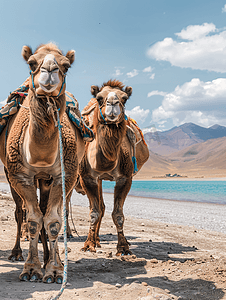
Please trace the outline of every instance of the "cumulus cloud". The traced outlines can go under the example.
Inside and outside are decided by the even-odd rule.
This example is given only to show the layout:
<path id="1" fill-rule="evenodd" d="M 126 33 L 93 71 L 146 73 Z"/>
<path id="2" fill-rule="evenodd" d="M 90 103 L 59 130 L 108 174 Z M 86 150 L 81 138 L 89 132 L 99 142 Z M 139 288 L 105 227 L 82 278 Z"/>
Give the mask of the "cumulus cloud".
<path id="1" fill-rule="evenodd" d="M 145 110 L 140 107 L 141 106 L 137 106 L 135 107 L 131 110 L 126 110 L 126 115 L 127 115 L 132 118 L 136 120 L 137 122 L 141 121 L 141 123 L 143 123 L 147 117 L 150 111 L 148 110 L 150 109 Z"/>
<path id="2" fill-rule="evenodd" d="M 4 106 L 6 104 L 6 100 L 2 101 L 0 103 L 0 108 Z"/>
<path id="3" fill-rule="evenodd" d="M 156 90 L 155 90 L 151 92 L 149 92 L 147 97 L 155 96 L 156 95 L 164 96 L 168 93 L 160 91 Z"/>
<path id="4" fill-rule="evenodd" d="M 226 12 L 226 3 L 222 9 L 222 13 Z"/>
<path id="5" fill-rule="evenodd" d="M 152 68 L 151 66 L 145 68 L 144 67 L 143 72 L 151 73 L 153 69 Z"/>
<path id="6" fill-rule="evenodd" d="M 180 41 L 167 37 L 162 41 L 156 43 L 150 47 L 147 53 L 149 57 L 156 59 L 158 61 L 167 61 L 171 63 L 171 65 L 179 67 L 213 71 L 222 73 L 226 72 L 226 30 L 219 32 L 213 23 L 205 23 L 201 25 L 191 25 L 175 35 L 184 41 Z"/>
<path id="7" fill-rule="evenodd" d="M 195 40 L 203 37 L 207 35 L 212 32 L 215 32 L 216 30 L 216 26 L 212 23 L 205 23 L 202 25 L 191 25 L 184 29 L 179 33 L 176 33 L 176 35 L 182 39 L 191 40 Z"/>
<path id="8" fill-rule="evenodd" d="M 219 78 L 212 81 L 204 82 L 197 78 L 193 78 L 190 82 L 185 83 L 181 86 L 177 86 L 173 92 L 165 94 L 162 105 L 152 111 L 152 118 L 153 122 L 158 122 L 163 120 L 172 119 L 174 124 L 177 126 L 187 122 L 193 122 L 202 126 L 210 126 L 216 124 L 226 125 L 226 104 L 225 106 L 226 98 L 226 78 Z"/>
<path id="9" fill-rule="evenodd" d="M 153 73 L 152 75 L 151 73 L 150 79 L 152 79 L 152 81 L 155 77 L 155 73 Z"/>
<path id="10" fill-rule="evenodd" d="M 123 74 L 120 69 L 121 68 L 115 68 L 115 74 L 114 72 L 113 76 L 118 76 L 123 75 Z"/>
<path id="11" fill-rule="evenodd" d="M 130 78 L 137 76 L 139 74 L 138 70 L 134 69 L 133 70 L 133 71 L 127 73 L 127 76 Z"/>

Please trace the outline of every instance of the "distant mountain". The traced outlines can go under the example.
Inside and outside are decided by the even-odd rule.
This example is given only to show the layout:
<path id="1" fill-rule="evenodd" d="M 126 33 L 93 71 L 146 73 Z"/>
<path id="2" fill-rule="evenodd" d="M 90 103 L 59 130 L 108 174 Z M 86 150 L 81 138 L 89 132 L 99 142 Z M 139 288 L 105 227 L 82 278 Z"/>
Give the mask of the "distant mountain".
<path id="1" fill-rule="evenodd" d="M 163 177 L 167 174 L 179 174 L 180 176 L 195 177 L 199 178 L 202 177 L 226 177 L 226 137 L 215 139 L 210 139 L 204 142 L 195 144 L 184 149 L 173 153 L 167 156 L 163 156 L 153 153 L 151 150 L 149 160 L 145 164 L 140 171 L 135 177 L 135 179 L 139 179 L 157 177 Z"/>
<path id="2" fill-rule="evenodd" d="M 204 142 L 210 139 L 214 139 L 224 137 L 226 137 L 226 127 L 218 125 L 217 124 L 207 128 L 202 127 L 192 123 L 186 123 L 177 127 L 173 127 L 172 129 L 165 131 L 157 131 L 151 130 L 144 132 L 144 136 L 150 150 L 155 153 L 162 155 L 170 155 L 170 154 L 184 149 L 192 145 Z"/>

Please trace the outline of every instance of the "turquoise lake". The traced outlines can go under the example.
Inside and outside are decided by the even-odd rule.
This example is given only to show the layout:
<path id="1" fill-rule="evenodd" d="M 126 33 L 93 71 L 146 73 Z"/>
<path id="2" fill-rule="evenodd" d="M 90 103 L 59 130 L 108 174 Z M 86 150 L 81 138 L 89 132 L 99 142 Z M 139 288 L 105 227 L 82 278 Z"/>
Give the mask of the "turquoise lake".
<path id="1" fill-rule="evenodd" d="M 222 204 L 226 204 L 226 181 L 199 181 L 161 180 L 151 181 L 133 181 L 131 189 L 128 195 L 134 196 L 155 198 L 164 199 L 176 200 L 189 201 L 202 202 Z M 109 193 L 113 193 L 115 182 L 104 181 L 103 186 L 104 192 Z"/>

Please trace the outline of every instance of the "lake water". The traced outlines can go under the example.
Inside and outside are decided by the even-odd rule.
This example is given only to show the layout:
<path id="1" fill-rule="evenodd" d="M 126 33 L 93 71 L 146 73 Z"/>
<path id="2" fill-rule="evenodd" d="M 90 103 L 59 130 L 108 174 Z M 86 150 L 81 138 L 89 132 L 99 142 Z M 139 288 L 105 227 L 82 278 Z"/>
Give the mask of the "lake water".
<path id="1" fill-rule="evenodd" d="M 133 181 L 131 189 L 129 195 L 133 196 L 142 197 L 162 199 L 178 200 L 187 201 L 201 202 L 221 204 L 226 204 L 226 181 L 200 181 L 196 180 L 192 181 L 172 180 L 154 180 L 152 181 Z M 106 193 L 113 193 L 114 189 L 115 182 L 103 181 L 103 191 Z M 8 184 L 0 182 L 0 190 L 2 191 L 9 192 L 10 190 Z"/>
<path id="2" fill-rule="evenodd" d="M 129 195 L 133 196 L 146 197 L 175 200 L 189 201 L 202 202 L 222 204 L 226 204 L 226 181 L 200 181 L 196 180 L 192 181 L 172 180 L 155 180 L 151 181 L 133 181 L 131 189 Z M 113 193 L 115 182 L 104 181 L 103 186 L 104 192 Z"/>

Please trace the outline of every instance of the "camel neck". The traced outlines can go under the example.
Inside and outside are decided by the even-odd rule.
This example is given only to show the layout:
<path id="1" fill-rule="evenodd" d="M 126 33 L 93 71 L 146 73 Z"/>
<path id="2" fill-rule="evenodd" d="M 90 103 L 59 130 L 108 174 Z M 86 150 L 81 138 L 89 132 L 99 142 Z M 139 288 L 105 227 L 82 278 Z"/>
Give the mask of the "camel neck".
<path id="1" fill-rule="evenodd" d="M 26 136 L 27 142 L 25 151 L 27 155 L 29 164 L 36 166 L 42 165 L 43 166 L 48 165 L 52 165 L 57 157 L 59 140 L 58 139 L 58 130 L 55 123 L 52 113 L 51 113 L 47 104 L 47 98 L 43 97 L 35 97 L 34 94 L 30 94 L 30 102 L 29 106 L 30 110 L 30 117 L 29 124 Z M 65 97 L 62 96 L 56 99 L 57 104 L 57 108 L 60 108 L 60 117 L 61 119 L 64 110 L 65 104 Z"/>
<path id="2" fill-rule="evenodd" d="M 106 164 L 111 164 L 116 162 L 120 148 L 121 143 L 126 133 L 126 126 L 125 121 L 122 121 L 122 122 L 116 125 L 117 124 L 99 124 L 96 131 L 97 136 L 96 137 L 99 156 L 103 165 L 103 161 Z"/>

